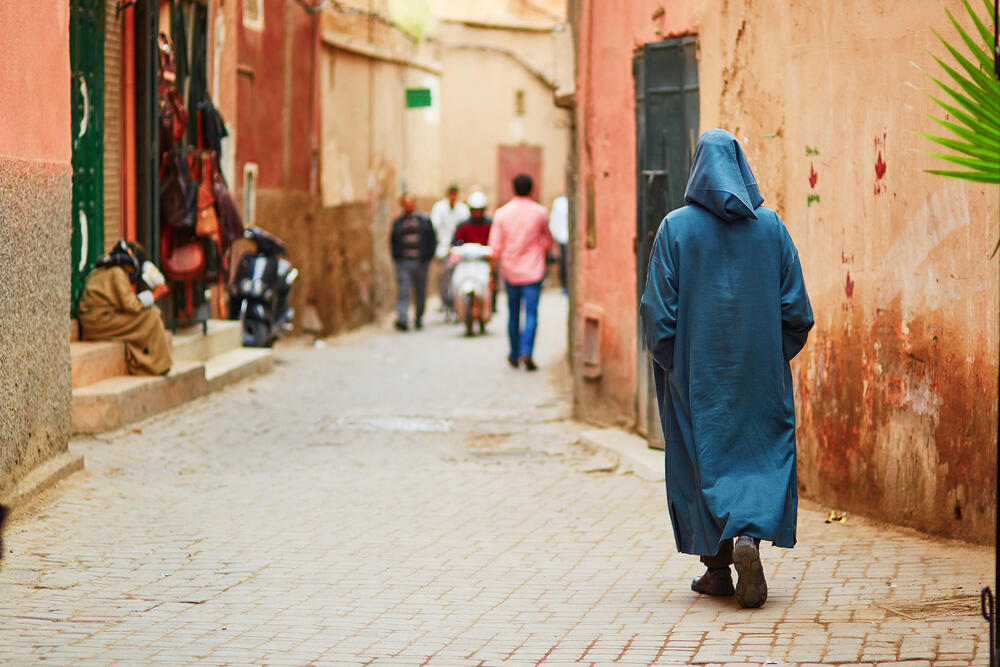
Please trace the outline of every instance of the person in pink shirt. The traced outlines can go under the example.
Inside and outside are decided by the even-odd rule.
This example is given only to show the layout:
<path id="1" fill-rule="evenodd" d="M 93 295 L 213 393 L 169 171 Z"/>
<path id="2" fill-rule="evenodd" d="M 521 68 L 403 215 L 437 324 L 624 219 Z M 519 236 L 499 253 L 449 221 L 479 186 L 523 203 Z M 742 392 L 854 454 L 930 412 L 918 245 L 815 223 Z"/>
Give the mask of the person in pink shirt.
<path id="1" fill-rule="evenodd" d="M 505 284 L 509 310 L 508 331 L 510 343 L 509 364 L 516 369 L 521 363 L 529 372 L 537 369 L 532 356 L 537 323 L 537 312 L 547 255 L 554 243 L 548 227 L 548 212 L 546 208 L 529 198 L 534 183 L 529 175 L 521 174 L 513 179 L 515 197 L 495 211 L 488 242 Z M 524 328 L 521 330 L 521 311 L 523 301 L 525 314 Z"/>

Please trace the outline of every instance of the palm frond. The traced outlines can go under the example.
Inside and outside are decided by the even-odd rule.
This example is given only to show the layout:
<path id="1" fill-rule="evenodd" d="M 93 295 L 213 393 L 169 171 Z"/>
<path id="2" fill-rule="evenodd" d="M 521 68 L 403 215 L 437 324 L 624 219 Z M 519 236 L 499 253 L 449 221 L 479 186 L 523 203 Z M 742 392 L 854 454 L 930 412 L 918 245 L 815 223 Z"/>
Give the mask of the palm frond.
<path id="1" fill-rule="evenodd" d="M 929 117 L 948 132 L 945 136 L 916 132 L 922 137 L 954 153 L 946 153 L 926 151 L 929 156 L 966 170 L 936 169 L 926 171 L 933 174 L 984 183 L 1000 183 L 1000 82 L 993 77 L 993 60 L 992 9 L 990 0 L 983 0 L 988 19 L 983 21 L 968 0 L 961 0 L 975 27 L 974 31 L 967 31 L 951 12 L 946 10 L 947 17 L 958 33 L 960 41 L 953 43 L 932 29 L 953 60 L 953 66 L 937 56 L 931 55 L 948 76 L 943 79 L 927 75 L 941 91 L 930 98 L 949 115 L 949 119 Z M 958 45 L 964 45 L 971 59 L 959 51 Z M 942 91 L 946 97 L 939 96 Z"/>

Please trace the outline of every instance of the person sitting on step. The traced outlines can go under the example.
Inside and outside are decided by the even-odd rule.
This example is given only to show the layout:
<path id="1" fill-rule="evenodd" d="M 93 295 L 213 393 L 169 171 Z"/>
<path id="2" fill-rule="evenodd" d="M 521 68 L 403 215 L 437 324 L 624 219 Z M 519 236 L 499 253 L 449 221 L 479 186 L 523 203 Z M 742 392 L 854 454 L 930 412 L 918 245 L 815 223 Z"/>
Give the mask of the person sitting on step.
<path id="1" fill-rule="evenodd" d="M 165 375 L 173 365 L 161 311 L 153 306 L 155 299 L 167 290 L 163 276 L 154 264 L 145 260 L 145 254 L 140 245 L 120 239 L 108 254 L 99 259 L 96 267 L 87 277 L 78 308 L 78 318 L 81 328 L 81 340 L 94 341 L 121 341 L 125 343 L 127 367 L 131 374 Z"/>

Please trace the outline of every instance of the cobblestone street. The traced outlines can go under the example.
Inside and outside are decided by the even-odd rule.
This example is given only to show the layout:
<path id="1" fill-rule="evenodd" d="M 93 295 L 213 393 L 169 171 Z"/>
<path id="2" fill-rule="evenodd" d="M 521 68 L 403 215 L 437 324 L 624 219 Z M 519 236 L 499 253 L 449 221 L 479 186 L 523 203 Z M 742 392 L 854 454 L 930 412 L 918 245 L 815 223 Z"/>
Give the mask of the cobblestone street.
<path id="1" fill-rule="evenodd" d="M 383 325 L 345 334 L 317 348 L 295 340 L 277 349 L 277 370 L 128 428 L 71 443 L 71 451 L 85 456 L 86 468 L 49 491 L 11 521 L 0 578 L 0 660 L 10 664 L 423 664 L 458 665 L 611 663 L 904 664 L 908 667 L 987 664 L 986 624 L 978 614 L 978 590 L 992 579 L 992 550 L 929 538 L 850 516 L 845 523 L 823 523 L 829 508 L 801 507 L 796 549 L 762 548 L 771 594 L 762 610 L 740 610 L 735 600 L 698 597 L 688 586 L 701 569 L 696 558 L 675 553 L 662 484 L 611 471 L 605 455 L 586 452 L 576 441 L 587 426 L 570 420 L 570 397 L 564 379 L 566 297 L 550 290 L 543 295 L 535 374 L 507 367 L 504 319 L 497 316 L 484 338 L 467 339 L 431 311 L 425 331 L 400 334 Z"/>

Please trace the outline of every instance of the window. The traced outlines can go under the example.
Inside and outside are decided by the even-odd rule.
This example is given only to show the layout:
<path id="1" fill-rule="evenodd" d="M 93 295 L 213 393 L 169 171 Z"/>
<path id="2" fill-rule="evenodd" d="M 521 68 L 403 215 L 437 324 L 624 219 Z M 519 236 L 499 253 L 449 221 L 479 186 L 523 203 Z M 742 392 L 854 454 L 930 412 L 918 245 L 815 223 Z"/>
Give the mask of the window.
<path id="1" fill-rule="evenodd" d="M 244 27 L 257 31 L 263 31 L 264 25 L 264 0 L 243 0 L 243 23 Z"/>
<path id="2" fill-rule="evenodd" d="M 243 177 L 243 184 L 244 188 L 243 197 L 244 201 L 243 212 L 244 221 L 247 226 L 252 226 L 256 224 L 255 216 L 256 212 L 257 179 L 258 171 L 258 164 L 249 162 L 244 164 Z"/>

